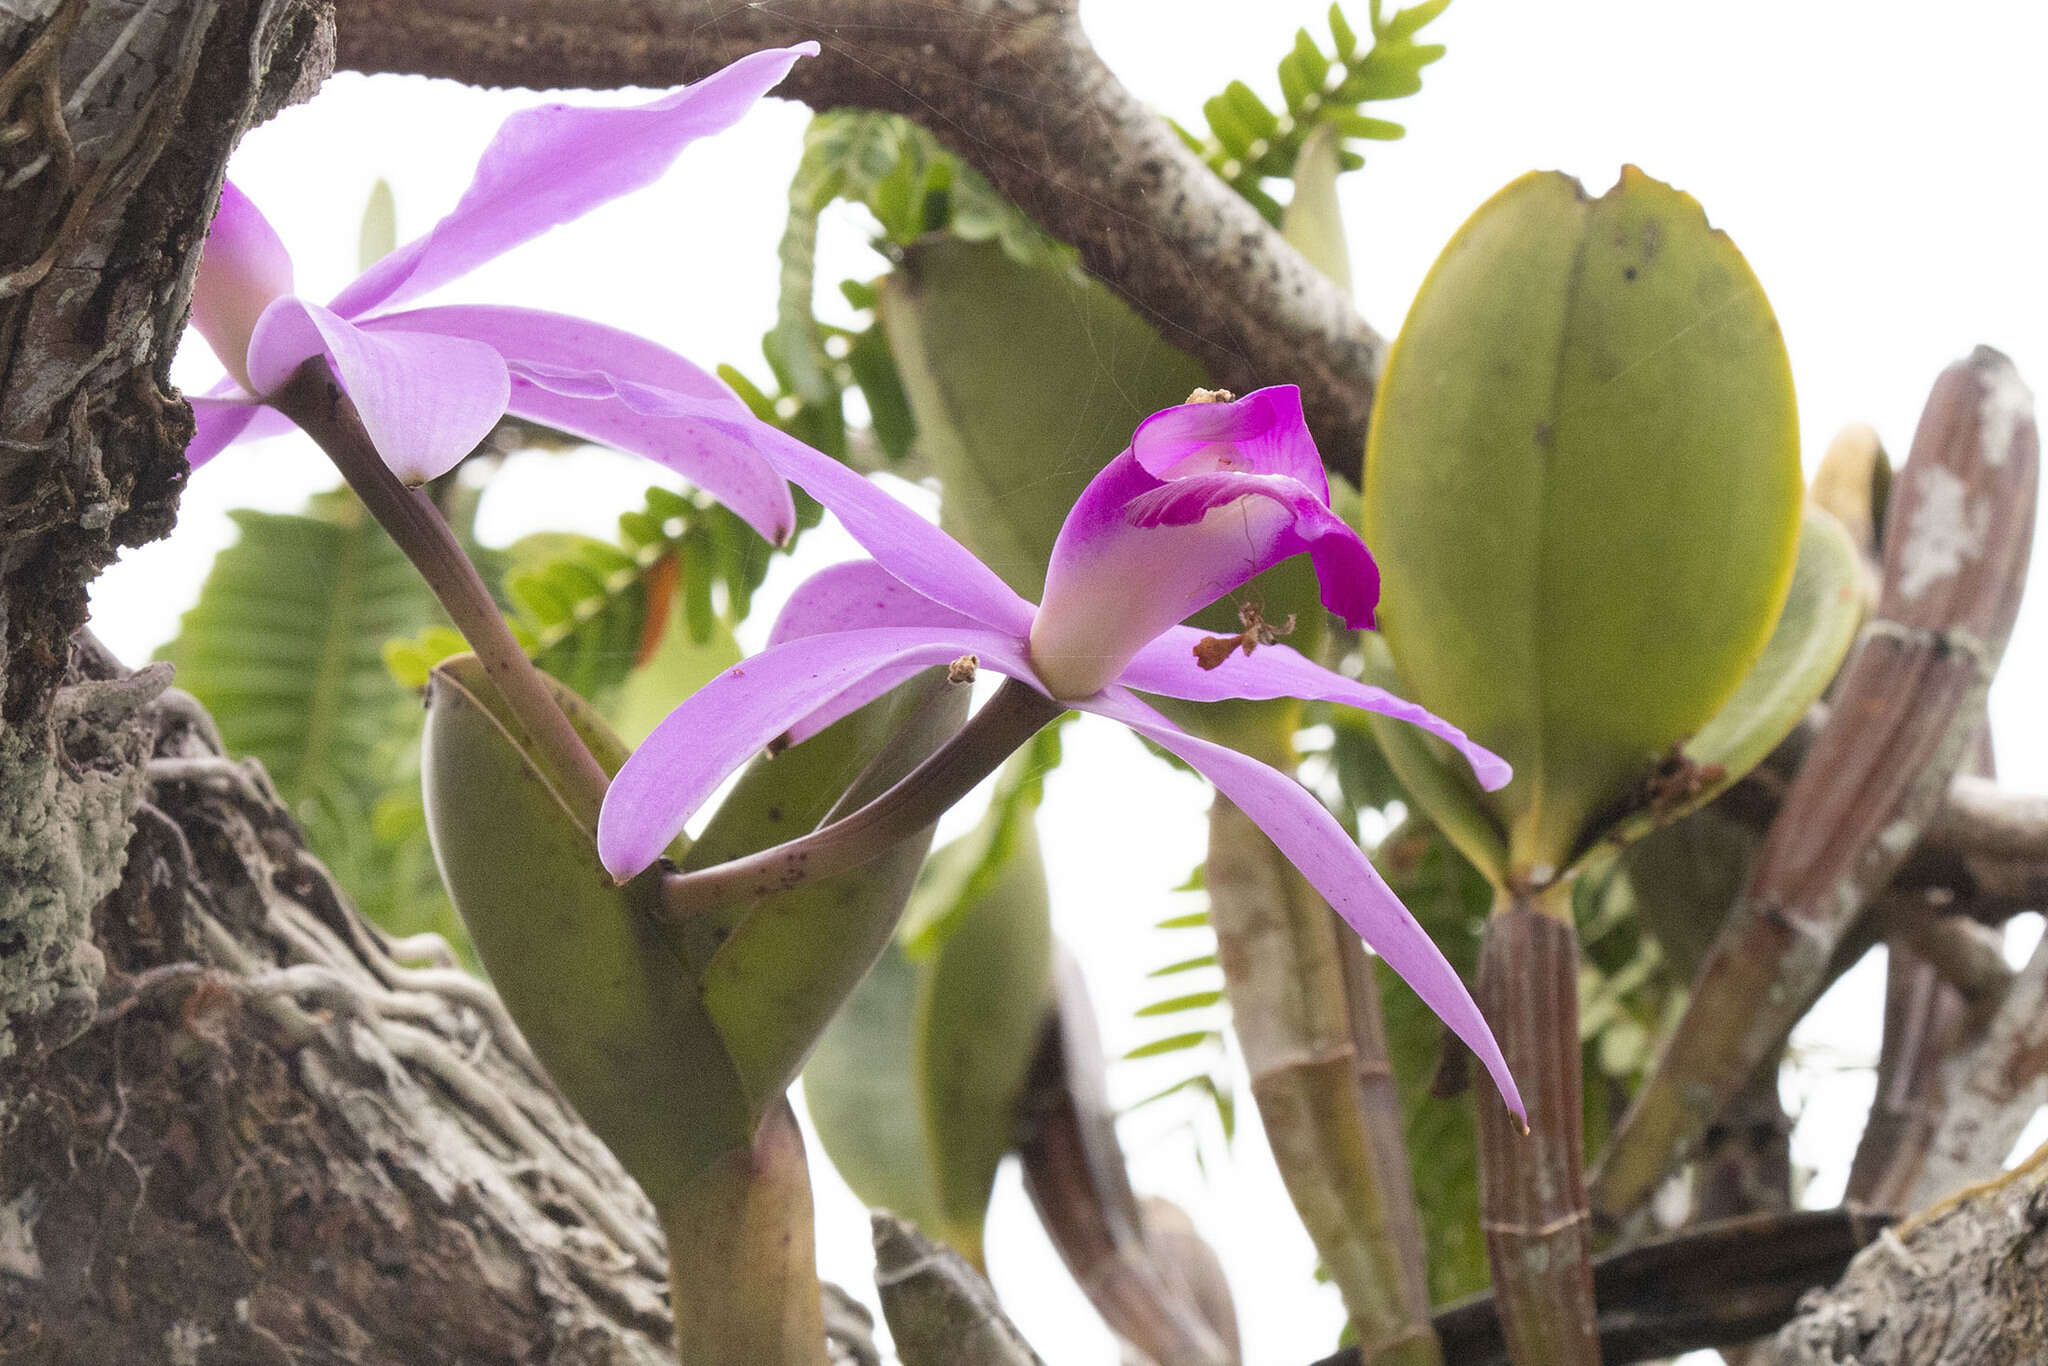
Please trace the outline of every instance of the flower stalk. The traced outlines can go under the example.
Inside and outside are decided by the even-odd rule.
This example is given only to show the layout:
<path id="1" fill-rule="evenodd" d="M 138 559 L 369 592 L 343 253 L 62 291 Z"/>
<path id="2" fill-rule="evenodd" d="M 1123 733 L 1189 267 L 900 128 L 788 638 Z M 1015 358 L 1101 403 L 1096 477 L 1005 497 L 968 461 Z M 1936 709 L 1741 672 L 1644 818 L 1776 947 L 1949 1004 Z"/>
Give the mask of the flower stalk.
<path id="1" fill-rule="evenodd" d="M 580 825 L 594 829 L 608 781 L 605 772 L 550 693 L 538 669 L 518 643 L 487 588 L 436 505 L 424 491 L 405 486 L 380 455 L 324 358 L 305 362 L 289 383 L 270 397 L 271 404 L 305 431 L 326 453 L 371 514 L 422 576 L 485 668 L 530 743 L 533 758 Z"/>
<path id="2" fill-rule="evenodd" d="M 1005 682 L 955 736 L 893 786 L 858 809 L 812 833 L 735 860 L 690 873 L 669 874 L 663 878 L 662 904 L 669 917 L 678 919 L 798 887 L 856 868 L 931 825 L 1036 733 L 1068 709 L 1013 678 Z"/>

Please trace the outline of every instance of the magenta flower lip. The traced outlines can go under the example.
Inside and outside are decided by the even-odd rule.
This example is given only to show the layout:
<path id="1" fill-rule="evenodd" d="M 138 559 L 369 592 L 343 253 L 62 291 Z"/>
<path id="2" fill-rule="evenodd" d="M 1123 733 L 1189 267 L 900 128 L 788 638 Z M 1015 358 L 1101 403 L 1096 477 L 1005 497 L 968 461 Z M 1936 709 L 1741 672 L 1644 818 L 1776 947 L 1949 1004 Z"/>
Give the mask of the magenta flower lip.
<path id="1" fill-rule="evenodd" d="M 193 321 L 231 373 L 212 393 L 191 399 L 198 428 L 186 456 L 195 469 L 230 443 L 287 430 L 289 422 L 263 402 L 308 360 L 323 356 L 354 405 L 381 457 L 406 483 L 421 483 L 451 469 L 508 413 L 647 457 L 691 479 L 772 541 L 782 542 L 795 526 L 788 485 L 754 449 L 766 428 L 715 378 L 652 342 L 583 319 L 514 307 L 465 306 L 400 310 L 401 306 L 594 207 L 653 182 L 691 142 L 730 127 L 817 45 L 808 43 L 749 55 L 703 80 L 637 106 L 582 107 L 556 103 L 516 112 L 499 128 L 456 207 L 425 234 L 376 261 L 324 307 L 293 295 L 290 255 L 260 211 L 232 183 L 225 185 L 194 288 Z M 700 400 L 700 411 L 652 417 L 636 399 L 649 393 Z"/>
<path id="2" fill-rule="evenodd" d="M 1292 387 L 1277 387 L 1232 402 L 1184 405 L 1155 414 L 1081 495 L 1055 542 L 1042 606 L 1027 602 L 955 540 L 847 468 L 784 436 L 763 447 L 770 464 L 830 509 L 873 558 L 824 569 L 795 591 L 762 652 L 713 680 L 675 710 L 627 761 L 609 788 L 598 825 L 599 856 L 614 876 L 627 879 L 649 866 L 726 776 L 778 738 L 800 741 L 926 668 L 966 656 L 1071 707 L 1118 720 L 1188 763 L 1256 821 L 1338 912 L 1479 1056 L 1515 1114 L 1524 1110 L 1498 1047 L 1462 981 L 1339 823 L 1290 775 L 1181 729 L 1138 696 L 1140 692 L 1193 701 L 1298 697 L 1369 709 L 1424 727 L 1460 751 L 1489 790 L 1510 780 L 1508 764 L 1423 708 L 1324 668 L 1284 645 L 1266 645 L 1205 670 L 1193 650 L 1205 634 L 1178 621 L 1294 553 L 1311 554 L 1326 605 L 1354 626 L 1370 624 L 1378 574 L 1359 536 L 1330 511 L 1323 470 Z M 643 409 L 683 413 L 699 401 L 640 394 Z"/>

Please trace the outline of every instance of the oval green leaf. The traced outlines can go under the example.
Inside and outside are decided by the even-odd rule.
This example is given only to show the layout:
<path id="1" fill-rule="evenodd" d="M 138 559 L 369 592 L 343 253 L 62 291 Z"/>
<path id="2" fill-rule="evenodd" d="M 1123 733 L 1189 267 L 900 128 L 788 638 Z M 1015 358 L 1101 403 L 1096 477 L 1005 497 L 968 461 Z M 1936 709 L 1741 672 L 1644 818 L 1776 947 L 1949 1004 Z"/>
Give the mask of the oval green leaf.
<path id="1" fill-rule="evenodd" d="M 1833 515 L 1810 504 L 1803 519 L 1795 572 L 1785 606 L 1761 656 L 1722 708 L 1684 747 L 1685 783 L 1631 815 L 1608 835 L 1616 843 L 1634 839 L 1707 803 L 1757 765 L 1790 733 L 1835 677 L 1859 629 L 1865 608 L 1860 557 L 1851 536 Z"/>
<path id="2" fill-rule="evenodd" d="M 1033 823 L 1027 814 L 994 881 L 928 956 L 915 961 L 893 942 L 823 1037 L 803 1073 L 807 1104 L 825 1151 L 853 1190 L 867 1203 L 909 1217 L 981 1265 L 983 1224 L 997 1166 L 1011 1145 L 1019 1096 L 1042 1029 L 1050 995 L 1052 942 L 1044 872 Z M 987 840 L 968 836 L 933 855 L 941 879 L 948 861 L 981 859 Z"/>
<path id="3" fill-rule="evenodd" d="M 1513 873 L 1556 871 L 1661 757 L 1711 719 L 1758 657 L 1783 602 L 1792 571 L 1801 496 L 1793 390 L 1785 348 L 1762 289 L 1729 239 L 1710 228 L 1697 202 L 1629 167 L 1614 190 L 1594 201 L 1564 175 L 1532 174 L 1507 186 L 1465 224 L 1435 264 L 1392 351 L 1371 426 L 1363 523 L 1385 576 L 1381 629 L 1413 696 L 1509 758 L 1517 781 L 1489 799 L 1508 833 Z"/>
<path id="4" fill-rule="evenodd" d="M 982 1232 L 998 1165 L 1011 1146 L 1017 1123 L 1017 1102 L 1043 1030 L 1052 988 L 1052 936 L 1044 868 L 1033 820 L 1027 818 L 995 883 L 931 959 L 920 980 L 912 1057 L 925 1117 L 942 1236 L 978 1266 L 983 1265 Z"/>
<path id="5" fill-rule="evenodd" d="M 592 842 L 520 749 L 480 665 L 468 655 L 441 663 L 431 675 L 422 748 L 422 778 L 428 828 L 445 884 L 501 997 L 556 1085 L 660 1207 L 720 1155 L 749 1142 L 754 1117 L 732 1059 L 660 925 L 637 901 L 645 882 L 617 888 L 599 863 Z M 622 748 L 599 741 L 599 758 L 615 765 Z M 596 724 L 585 708 L 571 704 L 587 735 Z"/>
<path id="6" fill-rule="evenodd" d="M 786 1091 L 829 1022 L 891 940 L 930 846 L 929 830 L 855 869 L 745 906 L 689 918 L 677 929 L 687 962 L 701 966 L 703 997 L 757 1106 L 771 1103 Z M 798 746 L 755 762 L 717 811 L 687 862 L 698 869 L 810 832 L 844 792 L 848 810 L 883 792 L 952 735 L 965 717 L 969 689 L 946 683 L 944 669 L 928 671 Z"/>
<path id="7" fill-rule="evenodd" d="M 1465 761 L 1444 743 L 1412 724 L 1376 713 L 1363 713 L 1373 738 L 1408 797 L 1412 798 L 1449 842 L 1496 888 L 1505 888 L 1509 871 L 1506 839 Z M 1375 633 L 1361 635 L 1364 681 L 1402 696 L 1412 696 L 1383 640 Z"/>

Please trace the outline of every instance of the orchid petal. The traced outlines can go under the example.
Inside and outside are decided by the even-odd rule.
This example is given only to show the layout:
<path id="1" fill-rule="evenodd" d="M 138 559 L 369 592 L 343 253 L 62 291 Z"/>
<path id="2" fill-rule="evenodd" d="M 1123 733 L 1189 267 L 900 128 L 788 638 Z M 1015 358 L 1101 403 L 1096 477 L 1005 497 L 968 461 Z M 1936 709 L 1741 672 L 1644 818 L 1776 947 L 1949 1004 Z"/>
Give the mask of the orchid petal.
<path id="1" fill-rule="evenodd" d="M 409 299 L 452 280 L 512 248 L 658 178 L 690 142 L 732 126 L 785 75 L 799 56 L 817 53 L 816 43 L 752 53 L 698 82 L 638 106 L 584 107 L 555 103 L 516 112 L 498 129 L 457 206 L 427 233 L 376 262 L 332 301 L 333 310 L 350 318 Z"/>
<path id="2" fill-rule="evenodd" d="M 893 670 L 912 672 L 971 652 L 997 662 L 997 667 L 1022 668 L 1023 662 L 1017 641 L 994 633 L 940 627 L 845 632 L 799 638 L 757 654 L 707 683 L 662 721 L 619 770 L 606 795 L 598 823 L 598 850 L 604 866 L 622 881 L 652 864 L 724 778 L 794 725 L 877 674 Z"/>
<path id="3" fill-rule="evenodd" d="M 984 629 L 978 621 L 934 602 L 915 592 L 873 560 L 856 560 L 833 565 L 815 573 L 795 589 L 779 613 L 768 640 L 769 647 L 804 636 L 883 627 L 951 626 L 967 629 Z"/>
<path id="4" fill-rule="evenodd" d="M 1526 1123 L 1525 1108 L 1492 1033 L 1458 974 L 1335 819 L 1298 782 L 1252 758 L 1184 732 L 1128 692 L 1115 687 L 1077 706 L 1128 725 L 1207 776 L 1221 794 L 1250 816 L 1301 873 L 1375 952 L 1391 966 L 1486 1066 L 1509 1109 Z"/>
<path id="5" fill-rule="evenodd" d="M 985 630 L 977 621 L 916 594 L 871 559 L 833 565 L 813 575 L 795 590 L 778 616 L 767 643 L 770 648 L 805 636 L 888 627 L 942 627 L 957 631 Z M 863 682 L 789 727 L 786 736 L 789 744 L 798 744 L 905 681 L 925 665 L 916 663 L 879 670 Z M 1013 648 L 1012 665 L 1029 673 L 1022 648 Z"/>
<path id="6" fill-rule="evenodd" d="M 429 333 L 484 342 L 505 358 L 512 372 L 508 412 L 589 440 L 646 457 L 688 478 L 774 543 L 784 542 L 795 527 L 795 509 L 786 483 L 758 453 L 758 434 L 768 430 L 715 378 L 657 343 L 584 319 L 539 310 L 493 306 L 448 306 L 383 315 L 358 324 L 364 331 Z M 672 392 L 709 402 L 722 414 L 718 422 L 650 415 L 645 408 L 661 409 Z"/>
<path id="7" fill-rule="evenodd" d="M 618 397 L 579 397 L 552 391 L 515 367 L 508 406 L 510 414 L 562 430 L 574 436 L 648 458 L 688 479 L 746 522 L 774 545 L 786 542 L 794 530 L 796 512 L 786 481 L 751 451 L 747 423 L 737 419 L 702 421 L 651 417 L 638 412 Z"/>
<path id="8" fill-rule="evenodd" d="M 262 212 L 230 181 L 223 182 L 219 206 L 210 226 L 193 287 L 190 320 L 237 382 L 248 388 L 247 354 L 258 319 L 272 301 L 291 292 L 294 268 L 288 251 Z"/>
<path id="9" fill-rule="evenodd" d="M 498 305 L 443 305 L 383 314 L 357 323 L 368 331 L 399 330 L 468 338 L 488 344 L 511 362 L 522 362 L 571 374 L 589 372 L 604 375 L 612 382 L 644 385 L 710 400 L 739 403 L 729 389 L 713 375 L 668 348 L 643 337 L 581 317 L 544 310 Z"/>
<path id="10" fill-rule="evenodd" d="M 887 570 L 915 592 L 986 627 L 1024 637 L 1031 625 L 1033 607 L 989 568 L 946 533 L 853 470 L 755 418 L 735 397 L 716 402 L 649 386 L 621 384 L 617 391 L 622 402 L 647 415 L 694 419 L 748 438 L 782 477 L 799 486 L 836 515 L 843 527 Z"/>
<path id="11" fill-rule="evenodd" d="M 1140 466 L 1157 479 L 1172 480 L 1203 471 L 1224 470 L 1286 476 L 1308 487 L 1327 505 L 1329 483 L 1319 454 L 1305 423 L 1298 387 L 1290 385 L 1263 388 L 1232 402 L 1195 402 L 1164 409 L 1143 420 L 1132 436 L 1131 449 Z"/>
<path id="12" fill-rule="evenodd" d="M 367 332 L 324 308 L 292 297 L 273 302 L 257 325 L 249 351 L 251 378 L 258 393 L 281 388 L 304 361 L 324 354 L 356 408 L 373 445 L 400 479 L 416 485 L 448 471 L 483 440 L 506 410 L 510 381 L 503 358 L 481 342 L 424 333 Z"/>
<path id="13" fill-rule="evenodd" d="M 1286 697 L 1333 702 L 1375 712 L 1421 727 L 1452 745 L 1471 765 L 1482 787 L 1490 791 L 1506 785 L 1513 772 L 1505 760 L 1469 738 L 1462 730 L 1417 705 L 1384 690 L 1347 678 L 1311 661 L 1287 645 L 1259 646 L 1248 656 L 1234 650 L 1216 669 L 1201 668 L 1193 647 L 1208 635 L 1195 627 L 1177 627 L 1140 650 L 1117 681 L 1129 688 L 1184 700 L 1207 702 L 1229 699 L 1268 699 Z"/>
<path id="14" fill-rule="evenodd" d="M 1126 522 L 1139 530 L 1200 526 L 1211 513 L 1242 498 L 1268 500 L 1285 511 L 1289 520 L 1281 524 L 1262 552 L 1254 555 L 1254 526 L 1267 524 L 1248 508 L 1243 536 L 1246 561 L 1264 568 L 1303 552 L 1310 553 L 1325 605 L 1353 629 L 1371 628 L 1379 592 L 1379 572 L 1360 535 L 1327 507 L 1326 494 L 1285 475 L 1216 471 L 1185 476 L 1132 498 L 1124 507 Z"/>
<path id="15" fill-rule="evenodd" d="M 924 597 L 973 618 L 988 627 L 1022 638 L 1030 629 L 1033 606 L 951 536 L 854 471 L 798 441 L 778 433 L 765 452 L 780 473 L 833 513 L 850 535 L 894 576 Z"/>

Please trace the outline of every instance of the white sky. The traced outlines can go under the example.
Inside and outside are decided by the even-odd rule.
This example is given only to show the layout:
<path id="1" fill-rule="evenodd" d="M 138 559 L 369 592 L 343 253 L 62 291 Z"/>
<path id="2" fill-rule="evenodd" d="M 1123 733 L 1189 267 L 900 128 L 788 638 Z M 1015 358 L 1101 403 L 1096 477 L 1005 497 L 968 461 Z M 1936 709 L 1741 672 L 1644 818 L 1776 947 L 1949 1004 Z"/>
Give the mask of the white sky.
<path id="1" fill-rule="evenodd" d="M 1940 7 L 1850 0 L 1752 0 L 1683 6 L 1626 0 L 1459 0 L 1429 32 L 1451 48 L 1419 97 L 1384 111 L 1410 126 L 1406 142 L 1368 147 L 1370 166 L 1344 183 L 1354 269 L 1363 315 L 1391 334 L 1441 244 L 1487 195 L 1529 168 L 1564 168 L 1602 191 L 1627 161 L 1694 194 L 1745 252 L 1774 302 L 1792 355 L 1809 466 L 1842 422 L 1871 420 L 1900 459 L 1937 371 L 1981 341 L 2004 349 L 2036 387 L 2048 382 L 2048 252 L 2042 251 L 2048 100 L 2037 66 L 2048 45 L 2048 7 L 2031 0 L 1954 0 Z M 776 243 L 805 110 L 770 103 L 735 131 L 691 150 L 666 181 L 471 276 L 442 299 L 512 301 L 586 314 L 665 342 L 706 364 L 730 360 L 759 375 L 757 339 L 772 321 Z M 359 208 L 378 175 L 394 182 L 402 237 L 414 236 L 450 205 L 495 123 L 534 98 L 415 79 L 337 77 L 316 101 L 251 134 L 233 170 L 295 250 L 302 293 L 323 298 L 353 274 Z M 1092 722 L 1077 729 L 1040 817 L 1060 931 L 1087 969 L 1112 1053 L 1153 1036 L 1130 1015 L 1147 997 L 1140 973 L 1178 948 L 1149 925 L 1180 908 L 1169 891 L 1201 857 L 1206 789 L 1147 760 L 1128 736 Z M 1197 1170 L 1186 1112 L 1157 1106 L 1124 1123 L 1139 1187 L 1182 1202 L 1226 1259 L 1254 1366 L 1299 1366 L 1329 1351 L 1341 1316 L 1333 1291 L 1311 1284 L 1312 1255 L 1250 1121 L 1227 1164 Z M 1138 94 L 1186 121 L 1233 76 L 1275 93 L 1274 66 L 1299 25 L 1323 37 L 1325 4 L 1283 0 L 1090 0 L 1082 16 L 1106 57 Z M 132 663 L 170 636 L 240 504 L 287 510 L 334 479 L 310 447 L 290 439 L 231 451 L 194 479 L 176 535 L 128 556 L 96 585 L 95 628 Z M 1874 957 L 1837 989 L 1798 1040 L 1811 1060 L 1787 1073 L 1787 1100 L 1803 1109 L 1795 1156 L 1816 1171 L 1808 1202 L 1837 1199 L 1871 1087 L 1882 971 Z M 1051 1363 L 1110 1366 L 1115 1349 L 1056 1263 L 1007 1169 L 991 1226 L 992 1272 L 1016 1319 Z M 637 461 L 598 455 L 517 465 L 487 515 L 496 535 L 567 523 L 602 535 L 657 471 Z M 2037 704 L 2048 676 L 2048 611 L 2040 566 L 1992 701 L 2001 775 L 2015 790 L 2048 791 L 2048 756 Z M 817 1172 L 822 1267 L 843 1286 L 868 1291 L 865 1213 L 821 1160 Z M 821 281 L 876 271 L 844 223 L 821 261 Z M 1129 1102 L 1179 1074 L 1172 1064 L 1112 1068 L 1117 1099 Z M 818 536 L 799 567 L 779 566 L 782 591 L 817 564 L 852 553 L 844 538 Z M 219 370 L 199 346 L 178 369 L 186 384 L 209 382 Z"/>

